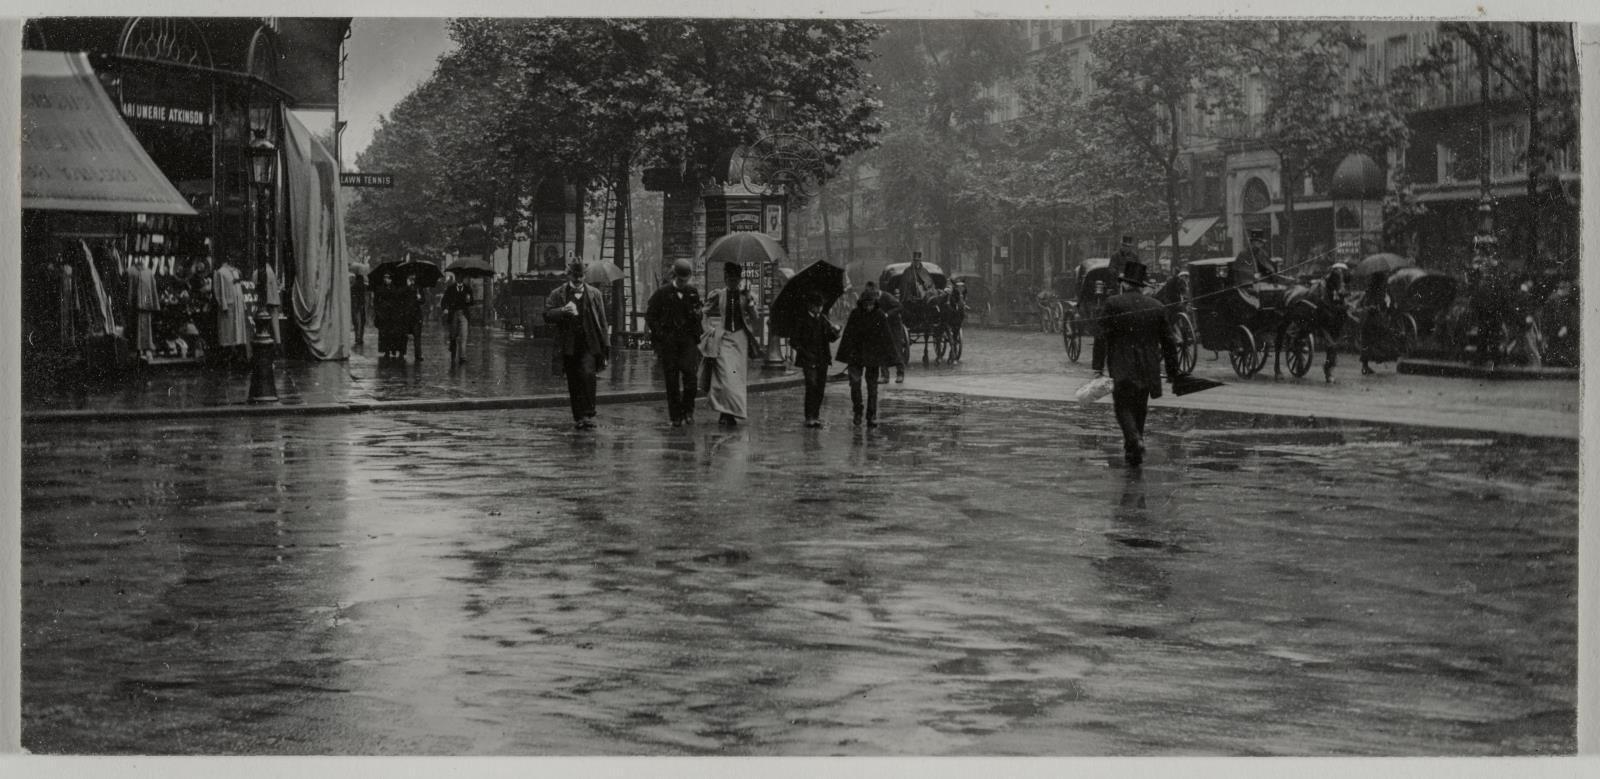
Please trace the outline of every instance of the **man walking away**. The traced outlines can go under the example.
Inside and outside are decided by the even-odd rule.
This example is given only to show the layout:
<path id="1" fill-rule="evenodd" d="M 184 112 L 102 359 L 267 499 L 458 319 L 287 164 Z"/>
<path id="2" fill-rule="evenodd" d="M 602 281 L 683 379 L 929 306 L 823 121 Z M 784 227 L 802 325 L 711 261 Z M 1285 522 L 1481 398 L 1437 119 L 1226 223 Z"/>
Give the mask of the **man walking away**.
<path id="1" fill-rule="evenodd" d="M 869 427 L 877 427 L 878 381 L 880 373 L 898 362 L 897 350 L 886 315 L 879 306 L 880 291 L 874 285 L 869 285 L 863 292 L 847 320 L 836 357 L 847 366 L 853 410 L 853 424 L 859 426 L 863 420 L 863 411 Z M 863 406 L 862 387 L 863 378 L 866 383 L 866 398 Z"/>
<path id="2" fill-rule="evenodd" d="M 820 414 L 831 358 L 829 345 L 840 337 L 840 331 L 822 313 L 824 301 L 821 296 L 813 294 L 807 298 L 807 316 L 801 329 L 790 340 L 796 366 L 800 368 L 804 379 L 804 414 L 806 427 L 822 427 Z"/>
<path id="3" fill-rule="evenodd" d="M 1105 354 L 1095 353 L 1092 367 L 1097 377 L 1103 375 L 1108 367 L 1112 379 L 1114 413 L 1123 433 L 1125 460 L 1129 466 L 1138 467 L 1146 450 L 1143 440 L 1149 398 L 1161 397 L 1161 368 L 1164 361 L 1168 378 L 1178 376 L 1176 345 L 1162 303 L 1140 291 L 1146 284 L 1148 271 L 1145 264 L 1129 260 L 1119 278 L 1123 292 L 1106 300 L 1102 310 L 1102 326 L 1106 344 Z"/>
<path id="4" fill-rule="evenodd" d="M 568 282 L 552 291 L 546 300 L 545 321 L 556 326 L 555 343 L 567 379 L 572 412 L 577 429 L 595 429 L 597 385 L 596 372 L 604 369 L 609 358 L 606 317 L 600 290 L 584 282 L 584 265 L 575 261 L 568 266 Z"/>
<path id="5" fill-rule="evenodd" d="M 646 319 L 650 340 L 662 369 L 665 381 L 670 422 L 673 428 L 692 423 L 698 373 L 700 365 L 699 341 L 702 331 L 703 304 L 699 292 L 690 282 L 693 272 L 693 265 L 687 259 L 678 259 L 673 264 L 671 280 L 653 293 L 647 304 Z"/>

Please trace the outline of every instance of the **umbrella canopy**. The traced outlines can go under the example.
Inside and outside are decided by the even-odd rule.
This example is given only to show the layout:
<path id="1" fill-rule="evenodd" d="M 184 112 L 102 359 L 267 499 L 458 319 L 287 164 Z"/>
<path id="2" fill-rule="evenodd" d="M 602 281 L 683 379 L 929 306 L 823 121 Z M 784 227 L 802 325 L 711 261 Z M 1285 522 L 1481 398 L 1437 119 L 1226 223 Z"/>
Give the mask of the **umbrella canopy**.
<path id="1" fill-rule="evenodd" d="M 479 258 L 460 258 L 453 262 L 445 268 L 443 272 L 455 274 L 459 278 L 484 277 L 490 277 L 494 276 L 494 271 L 486 262 Z"/>
<path id="2" fill-rule="evenodd" d="M 706 252 L 706 262 L 708 266 L 724 263 L 734 263 L 745 265 L 785 260 L 787 256 L 782 246 L 774 239 L 764 233 L 749 231 L 742 231 L 729 234 L 713 242 Z"/>
<path id="3" fill-rule="evenodd" d="M 1389 253 L 1377 253 L 1369 256 L 1360 261 L 1352 270 L 1352 276 L 1359 279 L 1367 277 L 1375 273 L 1388 273 L 1413 264 L 1411 260 L 1400 255 Z"/>
<path id="4" fill-rule="evenodd" d="M 584 279 L 587 283 L 601 287 L 607 287 L 613 283 L 624 278 L 623 270 L 612 262 L 597 261 L 585 263 L 585 272 Z"/>
<path id="5" fill-rule="evenodd" d="M 371 269 L 369 275 L 381 277 L 386 274 L 393 274 L 397 284 L 403 284 L 406 277 L 415 277 L 419 287 L 431 287 L 437 284 L 442 277 L 442 272 L 437 264 L 417 260 L 407 259 L 400 261 L 391 261 L 378 264 Z"/>
<path id="6" fill-rule="evenodd" d="M 1172 382 L 1173 393 L 1177 396 L 1182 396 L 1226 385 L 1222 382 L 1203 378 L 1187 374 L 1175 376 Z"/>
<path id="7" fill-rule="evenodd" d="M 801 271 L 785 283 L 772 304 L 769 315 L 773 333 L 780 337 L 792 337 L 799 329 L 807 314 L 807 301 L 813 294 L 822 296 L 823 312 L 829 311 L 845 289 L 845 270 L 820 259 Z"/>

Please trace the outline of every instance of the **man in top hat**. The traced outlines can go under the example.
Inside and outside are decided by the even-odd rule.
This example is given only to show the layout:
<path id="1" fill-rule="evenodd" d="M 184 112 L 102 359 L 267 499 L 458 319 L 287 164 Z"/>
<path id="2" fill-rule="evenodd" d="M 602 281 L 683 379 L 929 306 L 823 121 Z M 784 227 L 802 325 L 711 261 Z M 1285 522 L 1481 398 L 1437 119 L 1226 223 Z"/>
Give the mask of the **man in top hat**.
<path id="1" fill-rule="evenodd" d="M 1115 416 L 1123 434 L 1125 459 L 1129 466 L 1140 466 L 1146 449 L 1143 440 L 1148 401 L 1161 395 L 1161 370 L 1164 363 L 1169 379 L 1178 375 L 1177 348 L 1162 303 L 1141 291 L 1147 284 L 1148 270 L 1142 262 L 1128 261 L 1119 277 L 1123 292 L 1107 299 L 1102 308 L 1101 326 L 1106 349 L 1094 351 L 1092 367 L 1098 377 L 1108 371 L 1113 381 L 1113 403 Z"/>
<path id="2" fill-rule="evenodd" d="M 597 385 L 596 372 L 604 369 L 609 358 L 607 323 L 601 290 L 585 282 L 583 262 L 572 259 L 567 268 L 567 283 L 553 290 L 547 298 L 544 320 L 556 326 L 555 346 L 568 382 L 570 403 L 576 427 L 580 429 L 595 429 Z"/>
<path id="3" fill-rule="evenodd" d="M 921 301 L 937 292 L 934 279 L 924 263 L 922 250 L 914 250 L 909 265 L 900 277 L 896 290 L 883 290 L 887 292 L 897 292 L 901 302 Z"/>
<path id="4" fill-rule="evenodd" d="M 665 380 L 670 423 L 674 428 L 693 421 L 693 413 L 700 360 L 699 343 L 702 331 L 703 304 L 699 292 L 690 282 L 694 267 L 687 258 L 674 261 L 670 280 L 652 294 L 647 304 L 646 325 Z"/>
<path id="5" fill-rule="evenodd" d="M 1233 266 L 1233 277 L 1236 285 L 1253 287 L 1261 282 L 1270 281 L 1275 278 L 1277 270 L 1272 261 L 1267 246 L 1267 238 L 1266 231 L 1261 229 L 1250 229 L 1248 233 L 1248 243 L 1244 250 L 1236 256 Z"/>
<path id="6" fill-rule="evenodd" d="M 1113 275 L 1120 277 L 1127 262 L 1141 262 L 1140 258 L 1135 249 L 1135 240 L 1133 236 L 1125 235 L 1121 237 L 1119 248 L 1110 257 L 1109 266 Z"/>

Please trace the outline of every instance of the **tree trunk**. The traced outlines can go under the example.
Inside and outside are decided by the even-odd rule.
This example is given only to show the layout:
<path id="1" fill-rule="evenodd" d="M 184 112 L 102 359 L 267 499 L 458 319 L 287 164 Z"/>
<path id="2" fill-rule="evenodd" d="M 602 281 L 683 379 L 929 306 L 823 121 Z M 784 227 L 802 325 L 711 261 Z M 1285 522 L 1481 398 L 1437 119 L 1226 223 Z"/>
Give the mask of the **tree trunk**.
<path id="1" fill-rule="evenodd" d="M 846 254 L 844 265 L 847 269 L 851 268 L 856 259 L 855 250 L 856 229 L 855 224 L 855 201 L 857 192 L 858 176 L 858 169 L 852 168 L 846 199 L 847 210 L 846 217 L 847 221 Z"/>
<path id="2" fill-rule="evenodd" d="M 827 192 L 825 186 L 820 186 L 818 194 L 818 202 L 821 207 L 824 237 L 824 259 L 833 265 L 833 256 L 831 240 L 831 222 L 830 213 L 831 209 L 826 196 Z M 789 215 L 785 214 L 786 221 Z"/>
<path id="3" fill-rule="evenodd" d="M 626 259 L 631 249 L 627 244 L 627 224 L 629 217 L 631 195 L 628 166 L 626 162 L 620 164 L 614 176 L 613 245 L 613 264 L 625 274 L 612 284 L 613 316 L 613 333 L 636 329 L 627 318 L 635 289 L 630 288 L 634 280 L 632 264 Z"/>
<path id="4" fill-rule="evenodd" d="M 1525 266 L 1530 273 L 1538 271 L 1540 241 L 1540 222 L 1542 215 L 1539 199 L 1539 180 L 1544 174 L 1544 157 L 1539 113 L 1542 99 L 1540 92 L 1540 38 L 1538 22 L 1530 22 L 1528 26 L 1530 37 L 1530 84 L 1527 105 L 1529 126 L 1527 139 L 1526 188 L 1527 238 Z"/>
<path id="5" fill-rule="evenodd" d="M 1166 199 L 1170 244 L 1172 255 L 1172 267 L 1176 268 L 1179 249 L 1178 177 L 1177 160 L 1180 150 L 1178 107 L 1174 102 L 1167 105 L 1170 131 L 1168 155 L 1165 162 L 1166 174 Z"/>

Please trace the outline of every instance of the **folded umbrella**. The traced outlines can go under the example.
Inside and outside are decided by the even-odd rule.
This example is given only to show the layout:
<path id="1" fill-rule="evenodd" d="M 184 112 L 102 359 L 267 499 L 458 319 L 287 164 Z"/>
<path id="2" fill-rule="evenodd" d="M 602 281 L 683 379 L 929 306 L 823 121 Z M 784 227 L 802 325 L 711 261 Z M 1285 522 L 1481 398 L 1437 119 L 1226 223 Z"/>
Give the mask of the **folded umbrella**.
<path id="1" fill-rule="evenodd" d="M 826 314 L 845 290 L 845 269 L 822 260 L 818 260 L 796 274 L 784 284 L 772 304 L 769 315 L 772 332 L 779 337 L 793 337 L 798 331 L 808 315 L 807 302 L 814 295 L 821 297 L 823 310 Z"/>
<path id="2" fill-rule="evenodd" d="M 1181 374 L 1173 378 L 1172 383 L 1173 394 L 1177 396 L 1183 396 L 1225 385 L 1223 382 L 1198 377 L 1188 374 Z"/>

